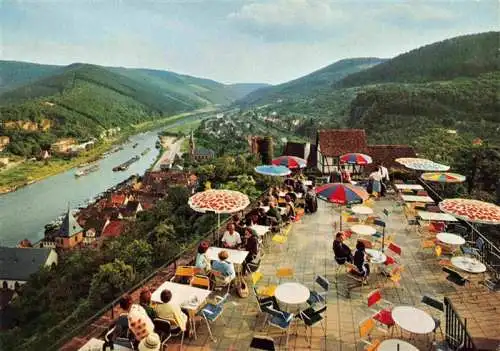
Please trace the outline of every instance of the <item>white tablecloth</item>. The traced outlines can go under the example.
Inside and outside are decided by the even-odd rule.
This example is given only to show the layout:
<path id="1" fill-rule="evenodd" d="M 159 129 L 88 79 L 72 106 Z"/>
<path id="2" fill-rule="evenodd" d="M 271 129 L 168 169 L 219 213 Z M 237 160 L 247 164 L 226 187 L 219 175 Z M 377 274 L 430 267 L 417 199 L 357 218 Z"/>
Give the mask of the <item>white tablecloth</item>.
<path id="1" fill-rule="evenodd" d="M 456 256 L 458 257 L 453 257 L 451 260 L 452 265 L 460 269 L 470 273 L 482 273 L 486 271 L 486 267 L 484 264 L 477 260 L 473 258 L 464 256 Z"/>
<path id="2" fill-rule="evenodd" d="M 258 235 L 262 237 L 263 236 L 270 231 L 270 227 L 268 226 L 258 225 L 254 225 L 250 227 L 250 228 L 256 231 Z"/>
<path id="3" fill-rule="evenodd" d="M 375 264 L 379 264 L 383 263 L 387 260 L 387 256 L 382 252 L 378 250 L 372 249 L 365 249 L 365 251 L 370 257 L 370 262 Z"/>
<path id="4" fill-rule="evenodd" d="M 401 198 L 406 202 L 416 202 L 433 203 L 434 201 L 429 196 L 425 196 L 407 195 L 401 195 Z"/>
<path id="5" fill-rule="evenodd" d="M 456 222 L 457 220 L 455 217 L 449 214 L 445 213 L 439 213 L 423 211 L 417 211 L 418 215 L 422 220 L 429 221 L 441 221 Z"/>
<path id="6" fill-rule="evenodd" d="M 395 184 L 396 189 L 401 190 L 424 190 L 424 189 L 421 185 L 417 184 Z"/>
<path id="7" fill-rule="evenodd" d="M 94 338 L 92 338 L 84 345 L 80 348 L 79 347 L 78 351 L 102 351 L 102 347 L 105 341 Z M 119 351 L 132 351 L 132 349 L 114 344 L 114 350 Z"/>
<path id="8" fill-rule="evenodd" d="M 393 308 L 392 313 L 392 317 L 395 323 L 403 329 L 409 332 L 417 334 L 426 334 L 432 332 L 435 327 L 435 323 L 432 317 L 426 312 L 412 306 L 398 306 Z"/>
<path id="9" fill-rule="evenodd" d="M 277 300 L 283 303 L 292 305 L 296 305 L 305 303 L 310 296 L 310 292 L 308 288 L 303 285 L 299 283 L 291 282 L 281 284 L 276 288 L 275 292 L 275 296 Z"/>
<path id="10" fill-rule="evenodd" d="M 158 303 L 162 303 L 160 296 L 162 291 L 166 289 L 170 290 L 172 293 L 172 302 L 184 308 L 188 309 L 197 310 L 204 305 L 206 300 L 212 291 L 189 286 L 189 285 L 174 283 L 175 282 L 166 281 L 159 287 L 153 292 L 151 300 Z"/>
<path id="11" fill-rule="evenodd" d="M 304 185 L 309 186 L 310 186 L 314 183 L 310 180 L 305 180 L 304 183 Z"/>
<path id="12" fill-rule="evenodd" d="M 373 214 L 373 209 L 367 206 L 359 205 L 355 206 L 354 205 L 351 209 L 352 212 L 356 214 L 367 215 Z"/>
<path id="13" fill-rule="evenodd" d="M 452 233 L 448 233 L 442 232 L 444 233 L 439 233 L 435 236 L 439 241 L 445 244 L 454 245 L 461 245 L 465 244 L 465 239 L 458 235 Z"/>
<path id="14" fill-rule="evenodd" d="M 211 246 L 207 251 L 206 254 L 209 260 L 219 260 L 218 256 L 219 252 L 223 251 L 224 250 L 228 252 L 229 256 L 227 260 L 229 262 L 231 262 L 235 264 L 242 264 L 244 261 L 249 252 L 248 251 L 223 248 L 215 247 Z"/>
<path id="15" fill-rule="evenodd" d="M 286 207 L 277 207 L 281 215 L 284 215 L 285 214 L 287 210 Z M 262 206 L 259 208 L 263 208 L 267 214 L 268 210 L 269 212 L 270 207 L 268 206 Z"/>
<path id="16" fill-rule="evenodd" d="M 372 235 L 376 233 L 376 229 L 375 228 L 368 225 L 358 224 L 357 225 L 353 225 L 350 229 L 355 233 L 359 235 L 365 235 L 367 236 Z"/>
<path id="17" fill-rule="evenodd" d="M 377 348 L 377 351 L 398 351 L 396 350 L 403 351 L 419 351 L 419 349 L 411 344 L 405 341 L 398 339 L 389 339 L 382 341 Z M 399 345 L 399 350 L 398 348 Z"/>

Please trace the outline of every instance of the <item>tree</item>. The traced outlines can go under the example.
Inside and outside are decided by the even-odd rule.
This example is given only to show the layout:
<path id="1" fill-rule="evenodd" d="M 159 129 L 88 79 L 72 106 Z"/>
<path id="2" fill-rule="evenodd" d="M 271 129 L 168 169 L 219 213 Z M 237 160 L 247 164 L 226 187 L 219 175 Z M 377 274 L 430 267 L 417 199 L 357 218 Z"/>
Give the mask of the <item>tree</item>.
<path id="1" fill-rule="evenodd" d="M 109 303 L 117 296 L 128 288 L 131 282 L 135 281 L 135 275 L 133 267 L 118 259 L 117 259 L 112 262 L 100 266 L 96 275 L 94 275 L 89 292 L 89 301 L 91 305 L 98 307 L 102 306 L 105 303 Z"/>

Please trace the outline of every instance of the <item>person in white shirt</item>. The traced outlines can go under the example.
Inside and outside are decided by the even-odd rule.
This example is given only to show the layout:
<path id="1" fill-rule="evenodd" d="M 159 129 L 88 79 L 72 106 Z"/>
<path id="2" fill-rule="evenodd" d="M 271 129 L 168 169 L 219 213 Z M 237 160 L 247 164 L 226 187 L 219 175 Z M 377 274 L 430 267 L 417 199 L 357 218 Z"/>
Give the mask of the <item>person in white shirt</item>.
<path id="1" fill-rule="evenodd" d="M 381 179 L 381 196 L 384 197 L 386 193 L 387 187 L 389 183 L 390 179 L 389 178 L 389 173 L 387 168 L 385 168 L 382 162 L 379 167 L 380 171 Z"/>
<path id="2" fill-rule="evenodd" d="M 236 248 L 240 245 L 242 244 L 241 238 L 238 232 L 236 232 L 235 227 L 233 223 L 229 223 L 227 226 L 227 229 L 223 235 L 222 240 L 223 246 L 226 248 Z"/>
<path id="3" fill-rule="evenodd" d="M 380 169 L 378 168 L 368 176 L 372 183 L 372 191 L 374 196 L 377 198 L 381 191 L 381 178 L 382 180 Z"/>

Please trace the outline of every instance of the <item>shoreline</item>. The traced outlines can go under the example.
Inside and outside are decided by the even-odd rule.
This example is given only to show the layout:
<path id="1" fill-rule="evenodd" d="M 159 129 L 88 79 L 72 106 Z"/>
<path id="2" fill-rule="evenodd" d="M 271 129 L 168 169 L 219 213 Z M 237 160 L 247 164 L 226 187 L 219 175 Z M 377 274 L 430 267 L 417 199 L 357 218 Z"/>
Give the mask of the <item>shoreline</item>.
<path id="1" fill-rule="evenodd" d="M 29 185 L 33 184 L 42 180 L 69 170 L 87 162 L 98 159 L 106 152 L 119 145 L 123 144 L 131 136 L 144 132 L 153 130 L 157 128 L 166 127 L 171 124 L 175 123 L 185 118 L 189 118 L 199 113 L 205 113 L 217 110 L 213 107 L 209 107 L 171 116 L 156 120 L 146 122 L 136 125 L 130 125 L 128 129 L 116 138 L 105 142 L 88 151 L 90 154 L 76 157 L 65 164 L 60 165 L 52 164 L 54 170 L 46 173 L 41 176 L 32 178 L 28 176 L 23 181 L 14 181 L 3 186 L 0 186 L 0 196 L 14 192 Z M 14 172 L 24 165 L 26 165 L 27 161 L 5 172 Z M 65 162 L 61 159 L 55 159 L 48 162 Z M 43 164 L 44 161 L 35 161 L 39 164 Z M 24 171 L 29 173 L 29 170 Z"/>

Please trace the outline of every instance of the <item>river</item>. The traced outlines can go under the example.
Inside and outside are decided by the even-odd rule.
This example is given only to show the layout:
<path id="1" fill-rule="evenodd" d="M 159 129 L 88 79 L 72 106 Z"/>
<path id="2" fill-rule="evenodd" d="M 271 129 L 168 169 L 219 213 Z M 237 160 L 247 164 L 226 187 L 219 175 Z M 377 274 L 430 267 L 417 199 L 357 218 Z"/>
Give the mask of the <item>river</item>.
<path id="1" fill-rule="evenodd" d="M 27 238 L 33 243 L 44 237 L 44 226 L 55 219 L 67 210 L 68 204 L 73 209 L 83 206 L 85 202 L 134 174 L 142 175 L 152 164 L 157 158 L 159 150 L 155 148 L 159 130 L 169 129 L 168 127 L 131 136 L 127 142 L 122 145 L 124 149 L 110 155 L 99 161 L 100 169 L 86 176 L 78 178 L 74 176 L 76 169 L 72 169 L 65 172 L 45 179 L 20 189 L 14 192 L 6 194 L 0 196 L 0 246 L 15 246 L 20 240 Z M 142 156 L 125 171 L 113 172 L 112 168 L 141 153 L 148 147 L 152 149 L 146 155 Z M 187 118 L 170 125 L 170 127 L 185 123 L 193 118 Z M 138 143 L 137 147 L 133 148 L 134 143 Z"/>

